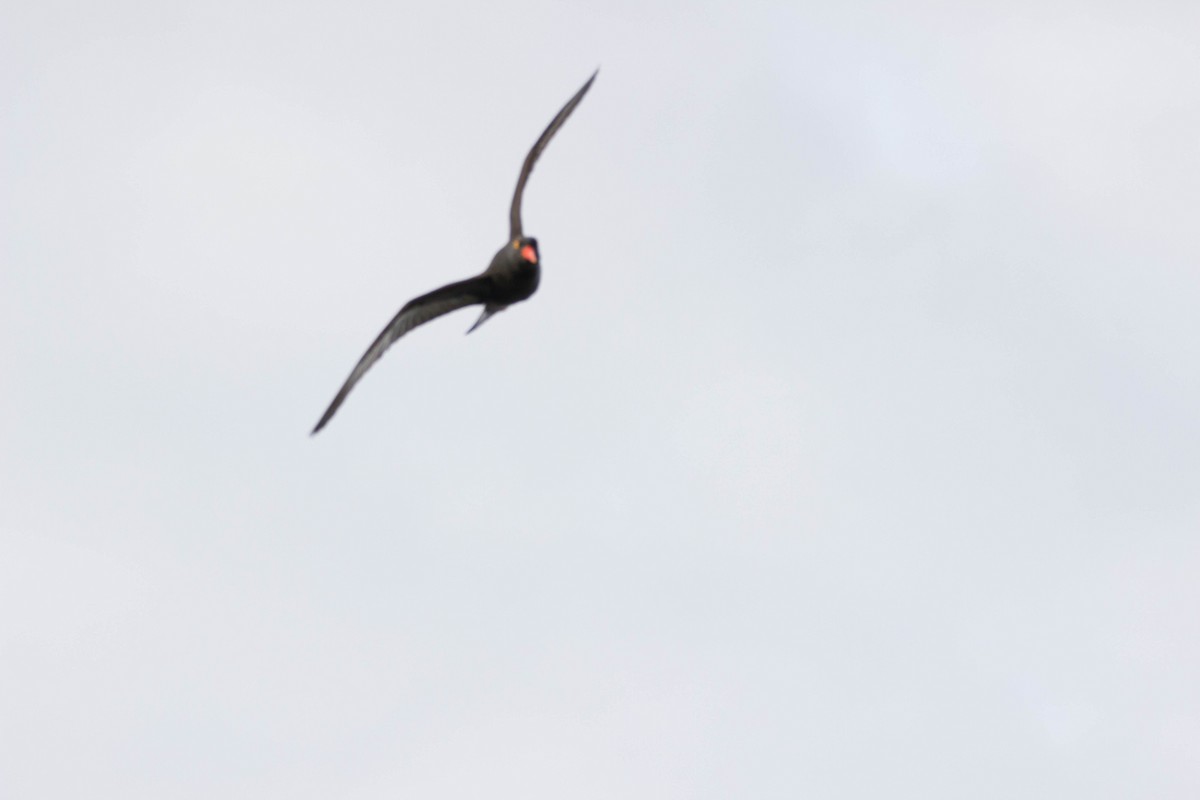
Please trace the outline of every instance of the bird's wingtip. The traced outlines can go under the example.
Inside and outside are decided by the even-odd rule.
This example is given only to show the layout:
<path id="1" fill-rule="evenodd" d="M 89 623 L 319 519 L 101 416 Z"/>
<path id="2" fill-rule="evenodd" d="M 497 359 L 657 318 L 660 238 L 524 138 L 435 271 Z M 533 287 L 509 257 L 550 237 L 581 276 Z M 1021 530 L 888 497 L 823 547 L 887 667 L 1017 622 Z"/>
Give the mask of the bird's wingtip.
<path id="1" fill-rule="evenodd" d="M 332 415 L 327 412 L 316 424 L 309 434 L 310 438 L 314 436 L 324 428 Z"/>

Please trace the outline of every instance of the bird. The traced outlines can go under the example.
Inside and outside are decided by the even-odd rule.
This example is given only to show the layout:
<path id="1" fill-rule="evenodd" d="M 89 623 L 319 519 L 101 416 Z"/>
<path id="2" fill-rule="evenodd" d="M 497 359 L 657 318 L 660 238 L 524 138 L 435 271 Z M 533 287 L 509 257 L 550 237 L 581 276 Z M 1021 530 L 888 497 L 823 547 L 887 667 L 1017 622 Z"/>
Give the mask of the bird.
<path id="1" fill-rule="evenodd" d="M 509 217 L 510 229 L 509 240 L 496 252 L 487 268 L 480 275 L 451 283 L 408 301 L 380 333 L 362 356 L 310 434 L 314 435 L 327 425 L 356 384 L 394 342 L 413 329 L 438 317 L 467 306 L 483 305 L 482 313 L 466 333 L 470 334 L 495 314 L 532 296 L 538 287 L 541 269 L 537 239 L 524 234 L 521 217 L 522 197 L 533 167 L 549 142 L 582 100 L 598 74 L 598 68 L 551 121 L 527 154 L 521 168 L 512 200 Z"/>

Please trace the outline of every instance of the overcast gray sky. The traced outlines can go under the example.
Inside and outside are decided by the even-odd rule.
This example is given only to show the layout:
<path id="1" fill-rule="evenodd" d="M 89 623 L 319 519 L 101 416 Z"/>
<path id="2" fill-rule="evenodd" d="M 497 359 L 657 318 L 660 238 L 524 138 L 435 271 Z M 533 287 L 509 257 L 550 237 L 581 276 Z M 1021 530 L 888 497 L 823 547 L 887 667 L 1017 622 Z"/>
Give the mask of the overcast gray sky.
<path id="1" fill-rule="evenodd" d="M 1191 2 L 613 3 L 152 3 L 14 2 L 0 14 L 0 787 L 4 798 L 1196 798 L 1200 793 L 1200 47 L 1200 7 Z M 463 311 L 416 331 L 385 355 L 319 437 L 306 435 L 362 351 L 406 299 L 481 270 L 507 234 L 507 206 L 522 157 L 553 114 L 599 64 L 600 78 L 540 161 L 525 196 L 525 227 L 542 245 L 540 292 L 464 338 L 475 315 Z"/>

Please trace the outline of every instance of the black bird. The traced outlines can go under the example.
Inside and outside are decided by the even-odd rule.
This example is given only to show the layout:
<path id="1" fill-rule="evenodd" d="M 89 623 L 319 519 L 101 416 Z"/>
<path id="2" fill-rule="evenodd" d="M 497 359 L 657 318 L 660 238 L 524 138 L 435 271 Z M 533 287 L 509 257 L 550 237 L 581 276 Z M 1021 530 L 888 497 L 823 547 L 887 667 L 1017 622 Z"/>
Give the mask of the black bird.
<path id="1" fill-rule="evenodd" d="M 486 270 L 475 277 L 449 284 L 414 299 L 405 304 L 365 352 L 313 430 L 314 435 L 328 423 L 354 386 L 392 343 L 414 328 L 442 315 L 466 306 L 483 304 L 482 314 L 466 333 L 473 331 L 490 317 L 511 305 L 529 298 L 537 290 L 540 274 L 537 240 L 523 234 L 520 212 L 523 192 L 536 161 L 551 139 L 581 101 L 598 73 L 598 69 L 549 123 L 524 160 L 511 204 L 509 241 L 494 256 Z"/>

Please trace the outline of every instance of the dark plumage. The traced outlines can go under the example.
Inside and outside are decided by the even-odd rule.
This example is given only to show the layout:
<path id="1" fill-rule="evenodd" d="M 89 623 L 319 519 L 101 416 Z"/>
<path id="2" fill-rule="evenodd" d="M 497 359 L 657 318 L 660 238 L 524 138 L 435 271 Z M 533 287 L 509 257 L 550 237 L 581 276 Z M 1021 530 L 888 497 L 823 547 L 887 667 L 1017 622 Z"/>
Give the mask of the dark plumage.
<path id="1" fill-rule="evenodd" d="M 527 299 L 536 291 L 540 276 L 540 266 L 536 239 L 522 235 L 521 204 L 525 186 L 538 158 L 551 139 L 580 102 L 596 77 L 597 70 L 551 121 L 525 158 L 514 193 L 510 213 L 510 239 L 494 256 L 487 269 L 478 276 L 446 285 L 407 302 L 365 352 L 313 430 L 312 435 L 321 430 L 333 416 L 356 384 L 392 343 L 417 326 L 455 310 L 472 305 L 484 305 L 483 311 L 468 333 L 476 329 L 491 316 L 511 305 Z"/>

